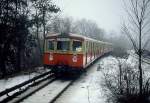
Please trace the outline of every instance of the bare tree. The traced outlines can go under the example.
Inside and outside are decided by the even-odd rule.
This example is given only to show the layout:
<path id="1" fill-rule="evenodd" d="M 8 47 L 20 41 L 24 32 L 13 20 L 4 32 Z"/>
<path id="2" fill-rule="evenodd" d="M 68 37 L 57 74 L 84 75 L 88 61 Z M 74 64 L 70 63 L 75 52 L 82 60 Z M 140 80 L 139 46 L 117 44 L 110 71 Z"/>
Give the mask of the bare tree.
<path id="1" fill-rule="evenodd" d="M 139 92 L 140 96 L 142 95 L 143 83 L 143 71 L 141 65 L 142 61 L 141 61 L 144 48 L 145 50 L 147 46 L 150 39 L 148 34 L 150 33 L 150 0 L 127 0 L 129 1 L 124 0 L 125 9 L 127 13 L 129 18 L 128 17 L 129 22 L 127 24 L 127 22 L 123 24 L 122 29 L 123 31 L 127 36 L 131 42 L 135 51 L 135 52 L 138 56 L 139 57 L 138 61 L 139 61 L 138 67 L 139 71 Z"/>
<path id="2" fill-rule="evenodd" d="M 72 28 L 73 22 L 72 23 L 73 19 L 70 17 L 63 17 L 63 18 L 58 16 L 58 15 L 54 17 L 50 26 L 51 26 L 52 30 L 51 28 L 51 32 L 58 33 L 66 33 L 66 34 L 70 32 L 72 32 Z"/>
<path id="3" fill-rule="evenodd" d="M 98 27 L 97 23 L 96 23 L 93 21 L 84 19 L 80 19 L 82 20 L 79 20 L 74 23 L 73 30 L 72 32 L 78 33 L 83 35 L 88 36 L 95 39 L 102 40 L 105 32 L 104 30 Z"/>
<path id="4" fill-rule="evenodd" d="M 70 33 L 75 33 L 90 37 L 98 40 L 102 40 L 104 36 L 105 32 L 103 29 L 99 28 L 97 24 L 93 21 L 84 19 L 79 20 L 75 20 L 71 17 L 61 17 L 57 16 L 53 18 L 51 25 L 49 25 L 52 29 L 51 28 L 50 32 L 61 33 L 67 33 L 72 32 Z"/>

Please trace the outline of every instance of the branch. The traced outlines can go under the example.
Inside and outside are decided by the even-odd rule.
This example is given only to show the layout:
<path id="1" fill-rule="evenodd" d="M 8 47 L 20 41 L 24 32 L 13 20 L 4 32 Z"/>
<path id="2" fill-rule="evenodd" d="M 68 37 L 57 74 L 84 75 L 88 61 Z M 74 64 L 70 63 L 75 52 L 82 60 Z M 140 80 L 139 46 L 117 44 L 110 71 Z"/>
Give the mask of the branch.
<path id="1" fill-rule="evenodd" d="M 146 28 L 146 27 L 150 22 L 149 18 L 148 21 L 145 19 L 145 23 L 143 23 L 142 28 L 142 29 Z"/>
<path id="2" fill-rule="evenodd" d="M 136 43 L 131 35 L 131 34 L 125 24 L 124 24 L 122 28 L 122 30 L 127 36 L 131 42 L 133 46 L 136 53 L 138 53 L 138 49 Z"/>
<path id="3" fill-rule="evenodd" d="M 146 48 L 150 41 L 150 37 L 145 43 L 142 49 L 142 51 L 145 47 Z"/>
<path id="4" fill-rule="evenodd" d="M 137 30 L 131 27 L 130 26 L 130 30 L 136 34 L 138 34 Z"/>
<path id="5" fill-rule="evenodd" d="M 124 8 L 127 14 L 128 15 L 129 15 L 130 20 L 131 18 L 131 23 L 132 21 L 134 25 L 135 24 L 136 27 L 139 28 L 138 23 L 138 19 L 136 22 L 136 19 L 132 16 L 133 15 L 131 14 L 135 12 L 132 10 L 134 8 L 126 9 L 128 8 L 125 2 L 123 0 L 123 2 L 125 6 Z M 133 12 L 131 13 L 129 11 L 129 10 Z"/>
<path id="6" fill-rule="evenodd" d="M 131 2 L 131 8 L 132 6 L 131 10 L 135 16 L 138 22 L 139 24 L 140 22 L 140 20 L 138 10 L 138 0 L 135 0 L 135 4 L 134 5 L 134 0 L 130 0 Z M 133 12 L 132 10 L 133 8 Z"/>
<path id="7" fill-rule="evenodd" d="M 145 32 L 143 33 L 143 37 L 148 33 L 150 32 L 150 28 Z"/>
<path id="8" fill-rule="evenodd" d="M 144 19 L 147 19 L 145 18 L 149 17 L 150 13 L 150 11 L 146 11 L 148 12 L 144 15 Z M 148 7 L 147 9 L 149 10 Z"/>

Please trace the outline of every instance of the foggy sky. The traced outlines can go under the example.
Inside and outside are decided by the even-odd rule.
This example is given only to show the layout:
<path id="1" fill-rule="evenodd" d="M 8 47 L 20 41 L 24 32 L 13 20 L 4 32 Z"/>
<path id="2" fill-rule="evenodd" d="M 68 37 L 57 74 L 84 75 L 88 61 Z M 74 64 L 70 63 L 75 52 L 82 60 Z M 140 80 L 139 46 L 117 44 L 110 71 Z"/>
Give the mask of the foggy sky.
<path id="1" fill-rule="evenodd" d="M 120 26 L 123 18 L 124 10 L 122 6 L 122 0 L 56 0 L 57 5 L 61 8 L 62 12 L 62 14 L 60 15 L 66 16 L 70 16 L 74 18 L 75 19 L 80 19 L 85 18 L 90 20 L 94 20 L 99 26 L 99 27 L 103 28 L 107 31 L 114 31 L 119 32 L 120 30 Z"/>

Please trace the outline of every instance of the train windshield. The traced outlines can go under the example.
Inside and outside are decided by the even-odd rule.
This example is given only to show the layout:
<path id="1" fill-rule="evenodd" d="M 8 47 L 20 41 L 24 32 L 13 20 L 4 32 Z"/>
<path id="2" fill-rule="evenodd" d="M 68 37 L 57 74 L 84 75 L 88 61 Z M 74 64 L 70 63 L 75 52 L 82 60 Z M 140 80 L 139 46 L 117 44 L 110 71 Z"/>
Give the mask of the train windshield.
<path id="1" fill-rule="evenodd" d="M 50 50 L 54 50 L 54 41 L 52 40 L 48 40 L 50 41 L 47 41 L 48 46 L 47 49 Z"/>
<path id="2" fill-rule="evenodd" d="M 57 41 L 57 50 L 68 51 L 70 46 L 70 41 Z"/>
<path id="3" fill-rule="evenodd" d="M 73 41 L 73 51 L 80 52 L 82 51 L 82 42 L 80 41 Z"/>

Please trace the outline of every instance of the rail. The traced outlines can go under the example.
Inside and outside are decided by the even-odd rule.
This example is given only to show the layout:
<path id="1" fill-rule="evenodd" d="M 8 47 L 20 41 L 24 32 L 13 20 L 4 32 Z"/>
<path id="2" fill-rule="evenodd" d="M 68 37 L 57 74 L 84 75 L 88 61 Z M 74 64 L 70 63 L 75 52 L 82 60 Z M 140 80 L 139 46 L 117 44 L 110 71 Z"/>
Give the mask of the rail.
<path id="1" fill-rule="evenodd" d="M 50 74 L 52 72 L 50 71 L 47 72 L 42 74 L 32 78 L 33 79 L 30 79 L 21 83 L 14 86 L 10 88 L 8 88 L 0 92 L 0 97 L 5 95 L 9 95 L 7 94 L 18 89 L 22 89 L 20 88 L 22 87 L 37 80 Z"/>
<path id="2" fill-rule="evenodd" d="M 49 103 L 53 103 L 66 91 L 75 81 L 76 80 L 72 80 L 72 81 L 59 92 Z"/>

